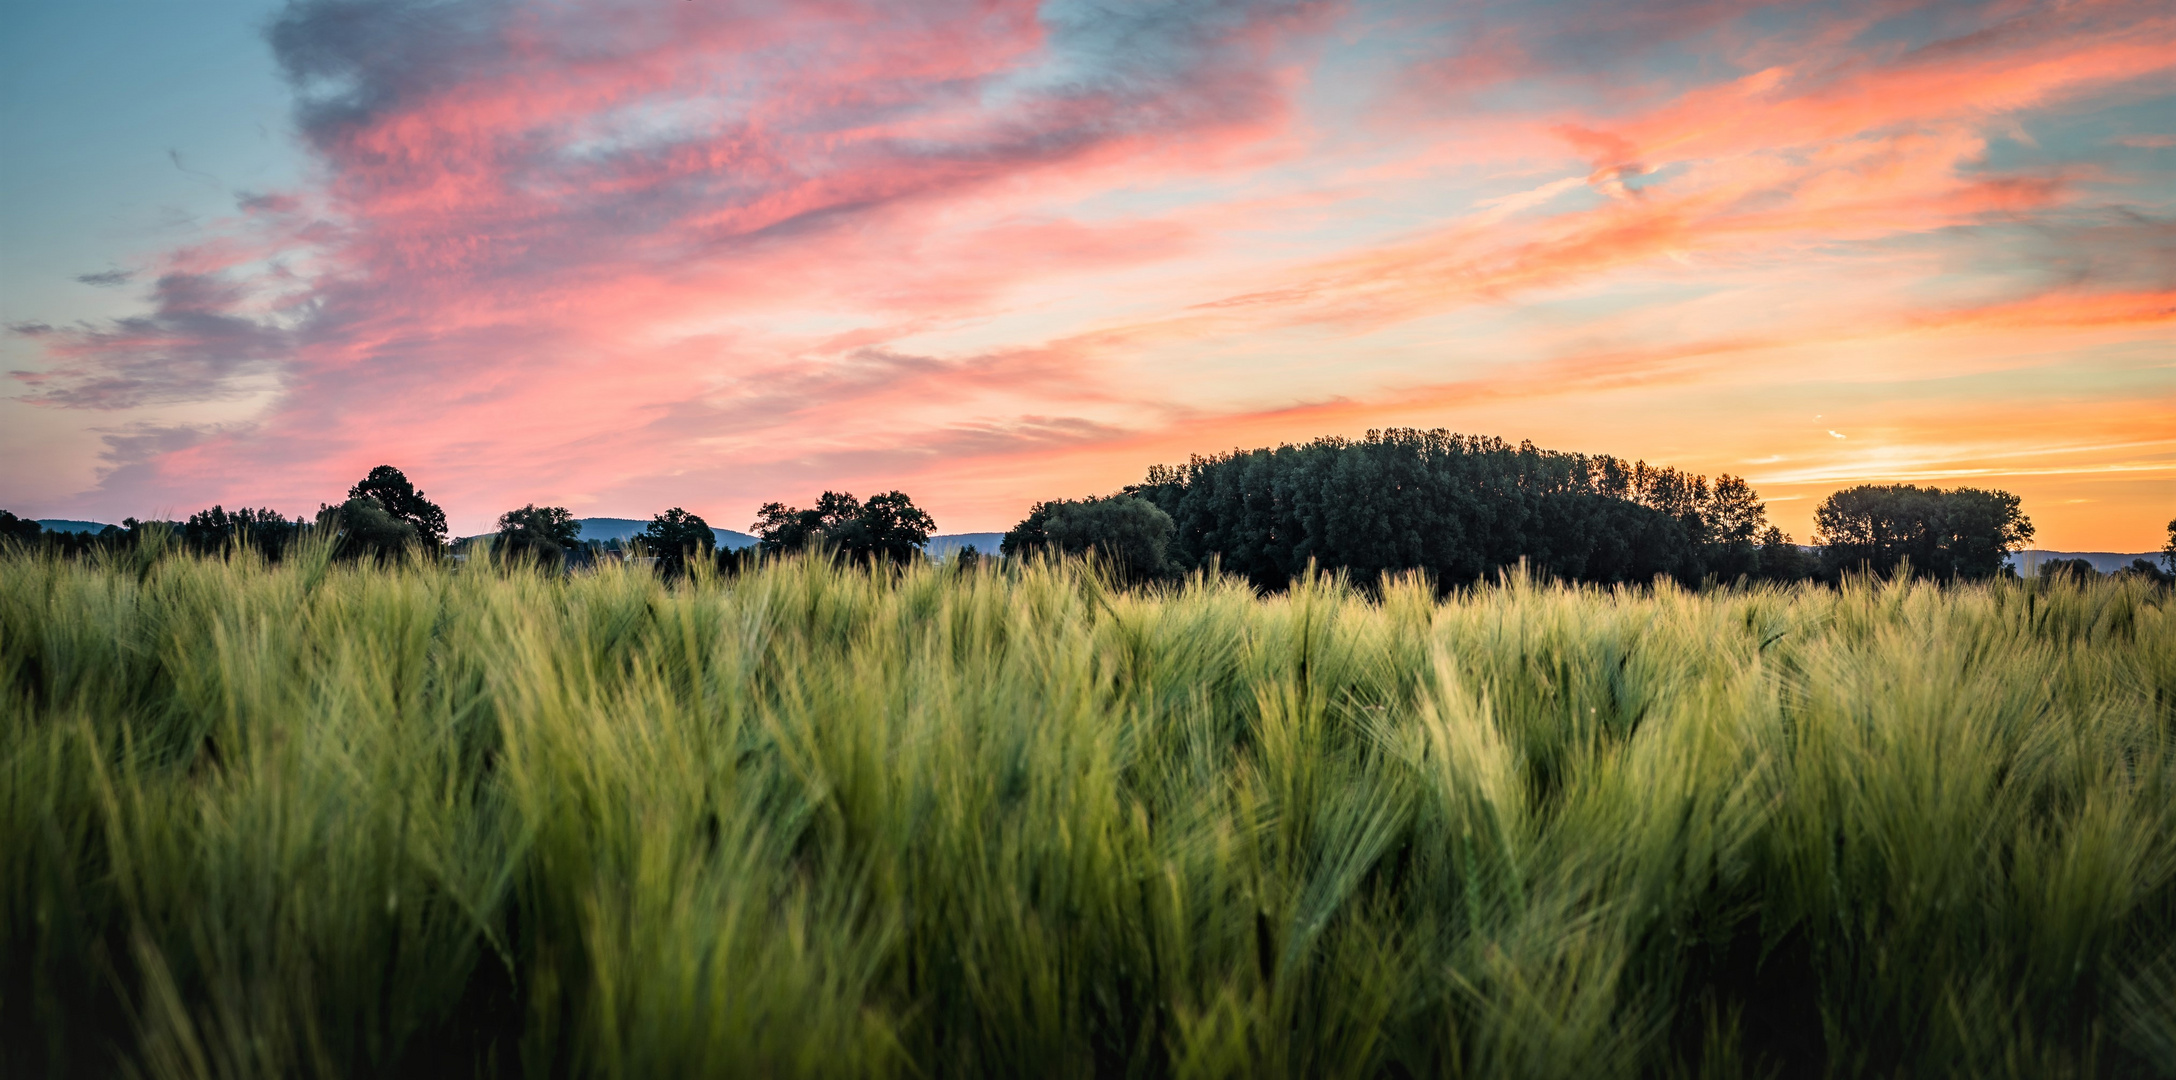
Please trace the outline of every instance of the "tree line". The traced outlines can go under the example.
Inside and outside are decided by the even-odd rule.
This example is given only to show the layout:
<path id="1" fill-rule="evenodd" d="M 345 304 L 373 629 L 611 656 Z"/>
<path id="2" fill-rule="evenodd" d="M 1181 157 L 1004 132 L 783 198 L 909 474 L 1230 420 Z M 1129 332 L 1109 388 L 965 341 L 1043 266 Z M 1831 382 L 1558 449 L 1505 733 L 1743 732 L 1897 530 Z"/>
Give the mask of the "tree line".
<path id="1" fill-rule="evenodd" d="M 2012 573 L 2006 560 L 2035 534 L 2015 495 L 1994 490 L 1865 484 L 1832 493 L 1816 510 L 1813 545 L 1804 548 L 1767 519 L 1765 505 L 1745 479 L 1724 473 L 1715 479 L 1611 456 L 1571 453 L 1441 430 L 1391 429 L 1190 459 L 1184 466 L 1151 466 L 1144 481 L 1107 496 L 1040 502 L 1004 536 L 1000 554 L 1012 559 L 1093 553 L 1121 579 L 1146 584 L 1210 570 L 1241 575 L 1260 588 L 1279 589 L 1311 565 L 1369 581 L 1381 574 L 1421 570 L 1445 588 L 1479 581 L 1521 565 L 1543 579 L 1597 583 L 1835 580 L 1854 571 L 1976 581 Z M 896 489 L 864 500 L 827 490 L 808 509 L 766 502 L 751 527 L 759 543 L 744 552 L 720 551 L 707 521 L 677 506 L 656 515 L 630 544 L 581 540 L 579 523 L 566 507 L 526 505 L 498 516 L 495 532 L 451 544 L 457 556 L 562 569 L 607 557 L 648 557 L 667 575 L 685 574 L 698 559 L 729 573 L 754 560 L 813 549 L 858 565 L 901 564 L 920 557 L 936 522 Z M 201 553 L 247 547 L 275 561 L 306 532 L 324 530 L 342 558 L 387 558 L 411 549 L 447 551 L 446 515 L 396 467 L 381 464 L 309 520 L 259 508 L 209 508 L 178 522 L 126 522 L 94 534 L 57 533 L 0 510 L 0 538 L 74 554 L 133 545 L 148 527 Z M 2176 520 L 2159 567 L 2142 558 L 2122 572 L 2176 581 Z M 2051 560 L 2040 568 L 2047 577 L 2097 574 L 2085 560 Z M 970 547 L 962 565 L 981 561 Z"/>
<path id="2" fill-rule="evenodd" d="M 38 523 L 0 509 L 0 537 L 22 544 L 37 544 L 66 556 L 139 547 L 152 535 L 207 555 L 245 546 L 276 562 L 305 534 L 318 529 L 333 535 L 339 554 L 352 558 L 391 555 L 413 546 L 435 551 L 446 546 L 447 529 L 444 511 L 427 497 L 397 468 L 382 464 L 354 484 L 341 504 L 321 504 L 314 518 L 292 518 L 266 507 L 243 507 L 228 511 L 221 504 L 192 514 L 182 521 L 144 521 L 131 517 L 96 532 L 45 531 Z"/>
<path id="3" fill-rule="evenodd" d="M 0 509 L 0 541 L 42 546 L 66 556 L 140 547 L 153 534 L 202 554 L 219 554 L 246 547 L 275 562 L 312 531 L 331 537 L 338 558 L 386 560 L 411 550 L 557 568 L 590 562 L 601 556 L 648 558 L 669 574 L 685 573 L 693 560 L 712 560 L 729 572 L 749 558 L 797 552 L 813 546 L 847 561 L 900 563 L 919 557 L 936 523 L 903 492 L 889 491 L 862 502 L 849 493 L 826 491 L 809 510 L 766 502 L 752 528 L 760 543 L 748 555 L 717 550 L 715 532 L 702 517 L 677 506 L 656 514 L 625 548 L 617 541 L 583 541 L 580 524 L 567 507 L 526 505 L 499 515 L 494 533 L 449 542 L 445 513 L 394 466 L 381 464 L 352 486 L 341 504 L 322 504 L 314 518 L 289 518 L 269 508 L 208 508 L 180 521 L 140 521 L 132 517 L 94 533 L 45 530 L 36 522 Z"/>
<path id="4" fill-rule="evenodd" d="M 1337 438 L 1195 458 L 1183 466 L 1152 466 L 1145 480 L 1108 496 L 1038 503 L 1003 539 L 1005 556 L 1096 551 L 1118 573 L 1136 580 L 1165 579 L 1214 567 L 1265 588 L 1280 587 L 1310 565 L 1368 581 L 1383 573 L 1422 570 L 1444 587 L 1475 582 L 1519 565 L 1546 579 L 1609 584 L 1671 578 L 1690 585 L 1709 580 L 1835 580 L 1852 571 L 1974 580 L 2008 574 L 2007 557 L 2030 541 L 2034 531 L 2016 496 L 2002 491 L 1866 484 L 1833 493 L 1819 506 L 1811 551 L 1770 523 L 1756 491 L 1739 476 L 1706 477 L 1604 455 L 1590 456 L 1440 430 L 1389 429 L 1356 440 Z M 2168 580 L 2162 569 L 2140 559 L 2127 572 Z M 2163 562 L 2176 574 L 2176 521 Z"/>

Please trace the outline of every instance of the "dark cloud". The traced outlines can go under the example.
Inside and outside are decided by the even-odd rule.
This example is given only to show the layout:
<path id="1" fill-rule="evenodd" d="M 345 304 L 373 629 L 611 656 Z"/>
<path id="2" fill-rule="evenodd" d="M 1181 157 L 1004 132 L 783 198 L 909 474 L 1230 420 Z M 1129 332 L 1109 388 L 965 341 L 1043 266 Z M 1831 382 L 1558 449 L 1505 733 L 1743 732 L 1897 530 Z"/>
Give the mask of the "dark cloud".
<path id="1" fill-rule="evenodd" d="M 8 330 L 13 333 L 25 336 L 36 337 L 51 334 L 57 329 L 48 323 L 37 321 L 20 321 L 6 324 Z"/>
<path id="2" fill-rule="evenodd" d="M 116 269 L 106 271 L 87 273 L 76 276 L 74 280 L 84 284 L 100 287 L 114 287 L 126 284 L 134 278 L 134 271 Z"/>
<path id="3" fill-rule="evenodd" d="M 34 332 L 52 339 L 45 352 L 59 363 L 46 371 L 12 373 L 30 388 L 27 400 L 60 407 L 102 409 L 233 398 L 243 392 L 236 381 L 266 372 L 291 347 L 291 332 L 233 313 L 243 300 L 240 290 L 217 276 L 173 273 L 160 277 L 154 287 L 155 312 L 104 324 L 59 331 L 47 326 Z"/>
<path id="4" fill-rule="evenodd" d="M 2176 216 L 2158 216 L 2132 207 L 2104 207 L 2054 220 L 2034 222 L 2022 252 L 2052 278 L 2066 285 L 2145 291 L 2176 290 Z"/>
<path id="5" fill-rule="evenodd" d="M 502 27 L 514 5 L 500 0 L 291 0 L 269 27 L 266 35 L 282 72 L 298 93 L 297 116 L 306 135 L 323 145 L 337 140 L 344 132 L 433 93 L 465 81 L 490 78 L 507 52 Z"/>

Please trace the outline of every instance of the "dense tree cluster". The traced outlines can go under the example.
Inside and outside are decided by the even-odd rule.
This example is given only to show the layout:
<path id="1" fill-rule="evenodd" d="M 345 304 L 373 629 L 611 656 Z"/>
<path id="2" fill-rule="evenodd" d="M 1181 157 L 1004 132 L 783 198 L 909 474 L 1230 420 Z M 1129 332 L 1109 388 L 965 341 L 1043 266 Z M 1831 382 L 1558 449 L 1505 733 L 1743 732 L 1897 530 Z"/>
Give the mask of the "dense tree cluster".
<path id="1" fill-rule="evenodd" d="M 527 503 L 521 508 L 503 513 L 496 521 L 495 554 L 505 560 L 533 562 L 540 566 L 556 568 L 564 564 L 572 553 L 580 547 L 580 525 L 568 509 L 561 507 L 539 507 Z"/>
<path id="2" fill-rule="evenodd" d="M 302 519 L 289 520 L 273 509 L 244 507 L 229 511 L 216 504 L 209 509 L 192 514 L 181 526 L 182 538 L 189 547 L 201 553 L 216 553 L 235 545 L 246 545 L 276 561 L 307 525 Z"/>
<path id="3" fill-rule="evenodd" d="M 321 530 L 329 530 L 336 539 L 336 553 L 343 558 L 370 558 L 382 560 L 396 556 L 419 543 L 419 532 L 413 522 L 393 515 L 373 497 L 356 495 L 337 506 L 320 506 L 315 525 Z"/>
<path id="4" fill-rule="evenodd" d="M 770 501 L 762 506 L 750 530 L 759 538 L 761 551 L 771 555 L 798 552 L 814 545 L 850 561 L 864 564 L 878 562 L 903 563 L 918 556 L 936 526 L 934 520 L 900 491 L 890 491 L 861 502 L 849 493 L 825 491 L 811 508 L 801 509 Z"/>
<path id="5" fill-rule="evenodd" d="M 1124 578 L 1136 581 L 1150 580 L 1168 573 L 1170 543 L 1176 527 L 1171 516 L 1154 503 L 1134 495 L 1117 495 L 1108 497 L 1035 503 L 1028 517 L 1004 535 L 1000 552 L 1007 557 L 1025 557 L 1043 551 L 1079 556 L 1093 553 Z"/>
<path id="6" fill-rule="evenodd" d="M 1152 468 L 1146 482 L 1125 490 L 1164 511 L 1175 523 L 1167 559 L 1182 572 L 1217 562 L 1263 587 L 1279 587 L 1308 564 L 1347 570 L 1363 581 L 1383 572 L 1424 569 L 1445 585 L 1476 581 L 1524 559 L 1535 572 L 1553 578 L 1601 582 L 1647 582 L 1660 574 L 1691 582 L 1710 574 L 1732 577 L 1762 573 L 1764 506 L 1742 479 L 1725 475 L 1711 485 L 1702 477 L 1610 457 L 1565 453 L 1440 430 L 1391 429 L 1356 440 L 1337 438 L 1195 459 L 1185 466 Z M 1770 530 L 1770 542 L 1788 542 Z"/>
<path id="7" fill-rule="evenodd" d="M 2089 560 L 2081 558 L 2059 558 L 2045 561 L 2039 564 L 2038 573 L 2041 578 L 2050 580 L 2061 579 L 2076 581 L 2087 581 L 2100 577 L 2099 572 Z"/>
<path id="8" fill-rule="evenodd" d="M 44 528 L 34 519 L 19 518 L 11 512 L 0 510 L 0 541 L 10 541 L 26 545 L 37 542 Z"/>
<path id="9" fill-rule="evenodd" d="M 2035 529 L 2020 509 L 2018 496 L 2004 492 L 1965 488 L 1945 490 L 1904 485 L 1862 485 L 1834 493 L 1816 510 L 1817 542 L 1822 546 L 1824 566 L 1833 574 L 1867 569 L 1887 576 L 1908 561 L 1912 574 L 1925 577 L 1983 579 L 2007 573 L 2007 556 L 2030 540 Z"/>

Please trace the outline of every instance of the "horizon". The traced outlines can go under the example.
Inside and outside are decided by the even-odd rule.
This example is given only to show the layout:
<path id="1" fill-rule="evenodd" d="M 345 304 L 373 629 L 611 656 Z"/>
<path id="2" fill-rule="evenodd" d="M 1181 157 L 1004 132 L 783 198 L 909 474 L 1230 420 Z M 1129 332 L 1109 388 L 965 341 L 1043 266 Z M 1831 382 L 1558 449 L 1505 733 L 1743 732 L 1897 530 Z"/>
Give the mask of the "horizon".
<path id="1" fill-rule="evenodd" d="M 2151 556 L 2159 555 L 2163 549 L 2133 551 L 2113 550 L 2065 550 L 2033 545 L 2013 549 L 2007 557 L 2013 562 L 2032 554 Z M 1003 536 L 1008 529 L 931 531 L 930 541 L 968 536 Z M 648 521 L 651 517 L 608 514 L 596 514 L 574 519 L 579 526 L 591 521 L 612 521 L 639 525 Z M 751 540 L 758 538 L 747 530 L 713 524 L 705 517 L 704 522 L 714 531 L 730 533 Z M 73 524 L 96 524 L 117 528 L 119 523 L 79 519 L 44 518 L 39 523 L 63 522 Z M 448 541 L 464 541 L 495 534 L 493 529 L 475 533 L 450 532 Z M 1818 550 L 1819 545 L 1799 540 L 1796 545 L 1805 550 Z M 159 519 L 175 525 L 180 519 L 171 517 Z"/>
<path id="2" fill-rule="evenodd" d="M 99 7 L 18 5 L 0 15 L 0 346 L 0 507 L 37 519 L 173 518 L 216 504 L 314 508 L 381 463 L 398 466 L 470 536 L 522 503 L 639 520 L 676 504 L 736 533 L 771 499 L 806 506 L 820 491 L 906 491 L 950 534 L 1004 532 L 1038 501 L 1108 493 L 1187 457 L 1394 427 L 1445 428 L 1749 480 L 1794 541 L 1812 542 L 1811 509 L 1830 491 L 1865 483 L 2004 489 L 2022 496 L 2039 551 L 2125 553 L 2160 548 L 2176 495 L 2176 14 L 2139 0 L 2028 7 L 2007 2 L 1850 5 L 1256 3 L 784 5 L 706 0 L 553 4 L 221 0 L 186 7 L 127 0 Z"/>

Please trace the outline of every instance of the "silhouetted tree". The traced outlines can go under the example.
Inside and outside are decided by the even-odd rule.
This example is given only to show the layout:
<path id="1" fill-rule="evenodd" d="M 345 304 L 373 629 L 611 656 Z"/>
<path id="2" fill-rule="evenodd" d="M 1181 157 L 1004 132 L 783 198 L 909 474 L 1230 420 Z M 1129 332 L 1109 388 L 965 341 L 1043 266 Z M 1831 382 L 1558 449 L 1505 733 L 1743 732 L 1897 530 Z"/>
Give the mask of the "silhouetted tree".
<path id="1" fill-rule="evenodd" d="M 805 510 L 774 501 L 762 505 L 750 531 L 758 537 L 760 547 L 766 554 L 782 554 L 800 551 L 815 543 L 836 547 L 858 520 L 861 512 L 860 503 L 851 494 L 825 491 L 814 506 Z"/>
<path id="2" fill-rule="evenodd" d="M 1813 576 L 1813 560 L 1778 527 L 1771 525 L 1761 534 L 1759 553 L 1759 575 L 1767 580 L 1785 582 L 1802 580 Z"/>
<path id="3" fill-rule="evenodd" d="M 24 546 L 29 546 L 38 542 L 42 532 L 42 527 L 35 519 L 20 518 L 8 511 L 0 510 L 0 541 L 7 541 Z"/>
<path id="4" fill-rule="evenodd" d="M 113 525 L 106 525 L 96 532 L 82 532 L 46 530 L 39 535 L 39 542 L 42 548 L 65 558 L 79 558 L 96 551 L 114 551 L 127 547 L 132 541 L 132 532 Z"/>
<path id="5" fill-rule="evenodd" d="M 958 548 L 950 557 L 950 564 L 955 573 L 965 575 L 976 573 L 981 569 L 984 558 L 975 545 L 969 544 Z"/>
<path id="6" fill-rule="evenodd" d="M 388 465 L 381 465 L 371 470 L 369 474 L 350 489 L 348 498 L 368 497 L 374 499 L 386 513 L 413 526 L 418 540 L 434 549 L 444 545 L 447 538 L 446 518 L 441 508 L 427 499 L 398 468 Z"/>
<path id="7" fill-rule="evenodd" d="M 524 557 L 554 567 L 562 564 L 572 550 L 579 546 L 580 524 L 564 507 L 539 507 L 529 504 L 519 509 L 506 512 L 497 519 L 496 549 L 502 557 Z"/>
<path id="8" fill-rule="evenodd" d="M 1957 488 L 1944 493 L 1939 546 L 1945 558 L 1948 572 L 1962 578 L 1985 579 L 2009 574 L 2008 559 L 2013 551 L 2022 549 L 2034 534 L 2034 527 L 2020 509 L 2020 497 L 2003 491 Z"/>
<path id="9" fill-rule="evenodd" d="M 907 495 L 895 490 L 873 496 L 862 504 L 855 532 L 845 546 L 849 555 L 859 561 L 880 560 L 902 565 L 919 556 L 936 526 L 932 517 L 915 506 Z"/>
<path id="10" fill-rule="evenodd" d="M 644 531 L 635 537 L 657 559 L 659 568 L 670 576 L 685 573 L 689 557 L 710 557 L 716 542 L 716 534 L 703 518 L 678 507 L 654 516 Z"/>
<path id="11" fill-rule="evenodd" d="M 2127 566 L 2117 571 L 2117 576 L 2128 577 L 2139 577 L 2158 584 L 2169 584 L 2176 580 L 2176 576 L 2166 573 L 2151 559 L 2141 558 L 2134 560 Z"/>
<path id="12" fill-rule="evenodd" d="M 2034 527 L 2020 511 L 2018 497 L 2005 492 L 1963 488 L 1948 491 L 1905 485 L 1863 485 L 1833 493 L 1816 509 L 1817 541 L 1823 548 L 1823 562 L 1831 574 L 1864 568 L 1886 575 L 1907 558 L 1916 576 L 1984 579 L 2006 573 L 2008 555 L 2031 539 Z"/>
<path id="13" fill-rule="evenodd" d="M 2163 549 L 2161 559 L 2168 574 L 2176 575 L 2176 520 L 2171 520 L 2168 526 L 2168 539 Z"/>
<path id="14" fill-rule="evenodd" d="M 1019 557 L 1043 550 L 1080 556 L 1094 550 L 1128 581 L 1147 581 L 1162 575 L 1167 571 L 1167 553 L 1175 525 L 1169 514 L 1147 500 L 1130 494 L 1080 500 L 1060 500 L 1035 504 L 1027 518 L 1006 534 L 1000 547 L 1004 556 Z"/>
<path id="15" fill-rule="evenodd" d="M 1741 576 L 1765 576 L 1761 550 L 1756 546 L 1766 522 L 1765 505 L 1746 481 L 1738 476 L 1720 475 L 1699 514 L 1706 531 L 1702 538 L 1707 547 L 1705 558 L 1708 572 L 1724 579 L 1734 579 Z"/>
<path id="16" fill-rule="evenodd" d="M 918 555 L 936 524 L 903 493 L 896 490 L 877 495 L 862 503 L 849 493 L 825 491 L 811 509 L 800 509 L 776 502 L 764 503 L 752 528 L 764 553 L 777 554 L 803 550 L 813 543 L 851 561 L 865 563 L 879 560 L 902 564 Z"/>
<path id="17" fill-rule="evenodd" d="M 304 527 L 304 522 L 299 518 L 291 521 L 269 508 L 240 508 L 230 512 L 216 504 L 212 508 L 194 513 L 181 526 L 181 537 L 190 548 L 201 553 L 217 553 L 239 544 L 245 544 L 276 561 Z"/>
<path id="18" fill-rule="evenodd" d="M 1062 500 L 1033 503 L 1028 516 L 1004 534 L 1000 542 L 1000 555 L 1007 558 L 1020 558 L 1050 549 L 1046 526 L 1053 507 L 1062 504 Z"/>
<path id="19" fill-rule="evenodd" d="M 2094 580 L 2101 576 L 2096 567 L 2088 560 L 2081 558 L 2053 559 L 2039 563 L 2038 576 L 2044 580 L 2066 579 L 2081 582 Z"/>
<path id="20" fill-rule="evenodd" d="M 1477 581 L 1523 560 L 1542 576 L 1604 582 L 1647 582 L 1662 574 L 1690 583 L 1721 567 L 1734 576 L 1759 566 L 1751 541 L 1764 522 L 1764 509 L 1751 489 L 1732 477 L 1711 490 L 1703 477 L 1605 456 L 1590 457 L 1439 430 L 1370 431 L 1362 441 L 1336 438 L 1191 460 L 1185 467 L 1153 466 L 1146 481 L 1123 490 L 1162 508 L 1175 524 L 1167 558 L 1178 572 L 1201 567 L 1213 559 L 1261 587 L 1280 588 L 1311 561 L 1324 568 L 1343 568 L 1365 582 L 1388 570 L 1425 569 L 1442 587 Z"/>
<path id="21" fill-rule="evenodd" d="M 334 530 L 339 557 L 352 559 L 371 558 L 383 561 L 420 542 L 419 531 L 413 522 L 392 515 L 373 497 L 355 495 L 339 506 L 321 506 L 316 522 L 318 528 Z"/>

